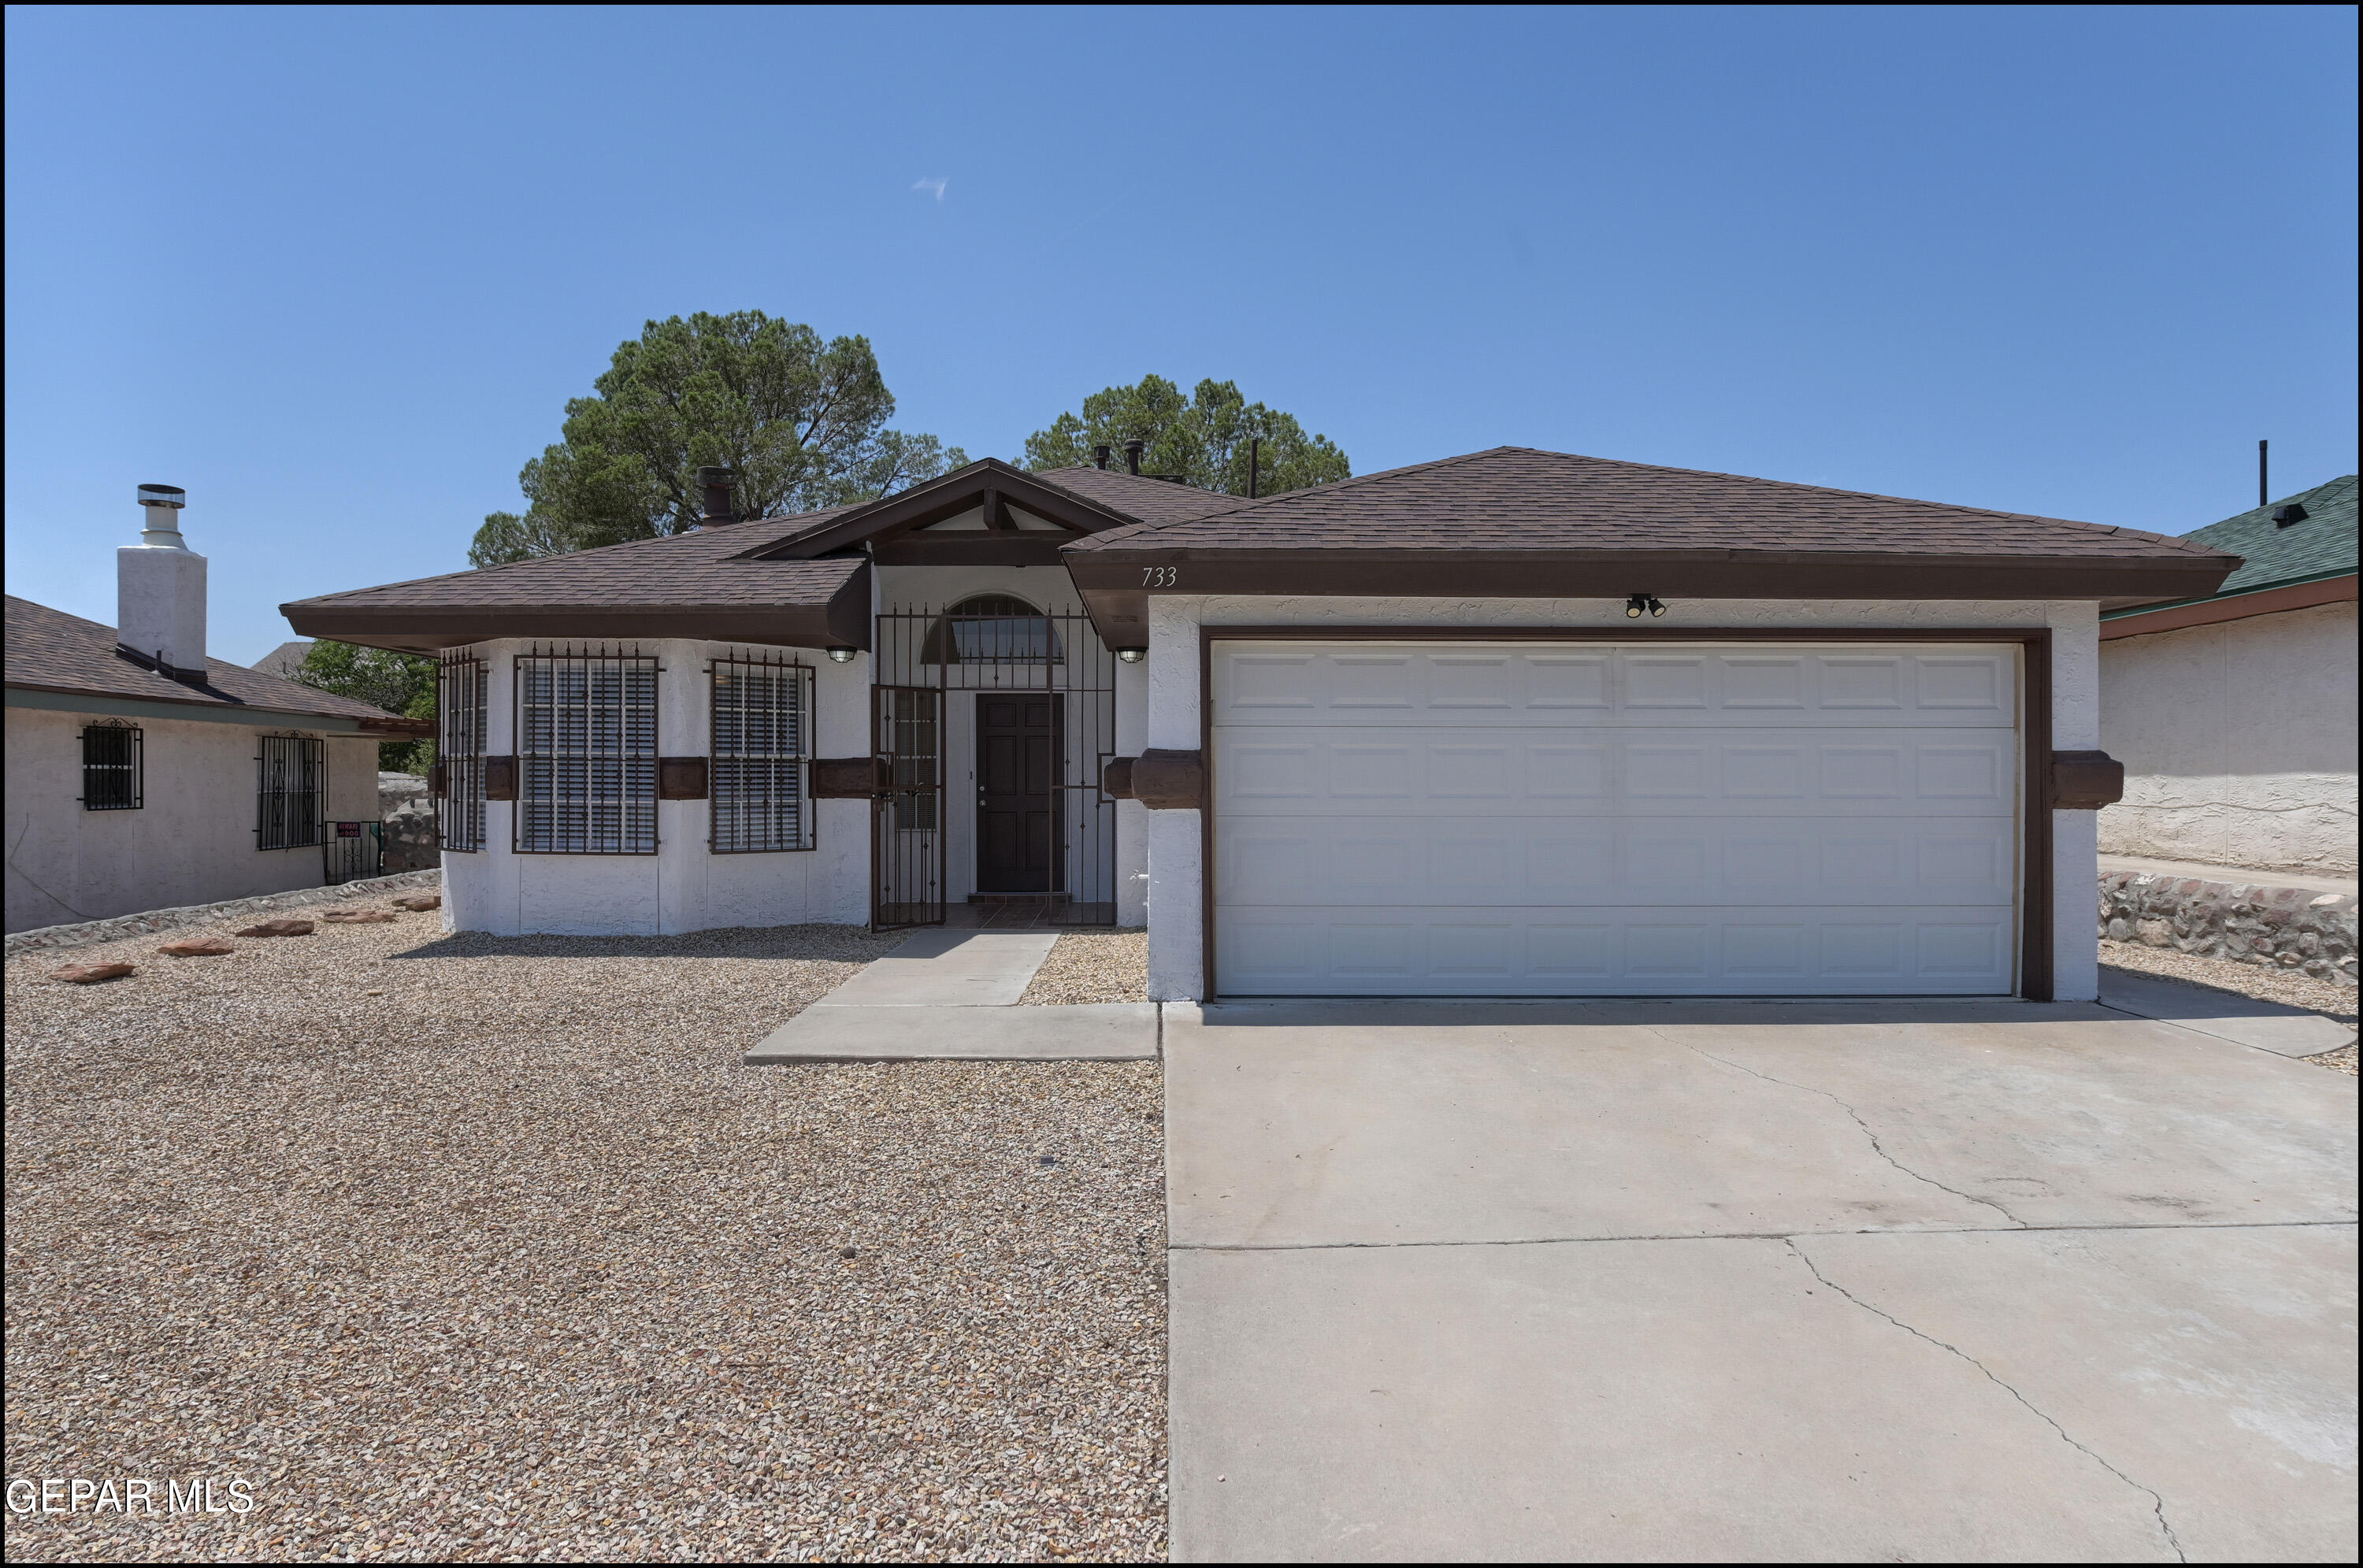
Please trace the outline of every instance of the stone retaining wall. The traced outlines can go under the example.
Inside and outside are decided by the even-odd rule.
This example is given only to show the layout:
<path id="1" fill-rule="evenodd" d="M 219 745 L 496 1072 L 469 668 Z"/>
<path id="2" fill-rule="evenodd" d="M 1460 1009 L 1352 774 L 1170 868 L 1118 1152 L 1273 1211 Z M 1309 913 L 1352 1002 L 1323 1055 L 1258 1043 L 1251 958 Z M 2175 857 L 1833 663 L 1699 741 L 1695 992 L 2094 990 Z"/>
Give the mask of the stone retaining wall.
<path id="1" fill-rule="evenodd" d="M 2356 898 L 2341 894 L 2128 871 L 2103 873 L 2099 883 L 2099 928 L 2102 938 L 2290 970 L 2347 986 L 2357 985 L 2357 921 Z"/>
<path id="2" fill-rule="evenodd" d="M 327 903 L 380 899 L 401 893 L 440 890 L 440 870 L 427 870 L 212 903 L 153 911 L 91 922 L 32 929 L 6 935 L 5 956 L 13 957 L 24 952 L 75 947 L 190 925 Z"/>

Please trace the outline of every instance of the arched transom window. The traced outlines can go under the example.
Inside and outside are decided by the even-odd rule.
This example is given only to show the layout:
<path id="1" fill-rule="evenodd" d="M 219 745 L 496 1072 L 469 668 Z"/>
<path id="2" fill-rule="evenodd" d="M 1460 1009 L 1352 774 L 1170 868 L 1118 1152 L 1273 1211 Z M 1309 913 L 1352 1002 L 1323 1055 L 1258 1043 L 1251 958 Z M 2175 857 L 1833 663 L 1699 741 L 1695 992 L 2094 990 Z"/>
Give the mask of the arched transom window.
<path id="1" fill-rule="evenodd" d="M 1063 662 L 1063 649 L 1048 615 L 1023 601 L 1005 594 L 976 595 L 953 604 L 930 627 L 923 647 L 922 661 L 930 664 L 1044 664 Z"/>

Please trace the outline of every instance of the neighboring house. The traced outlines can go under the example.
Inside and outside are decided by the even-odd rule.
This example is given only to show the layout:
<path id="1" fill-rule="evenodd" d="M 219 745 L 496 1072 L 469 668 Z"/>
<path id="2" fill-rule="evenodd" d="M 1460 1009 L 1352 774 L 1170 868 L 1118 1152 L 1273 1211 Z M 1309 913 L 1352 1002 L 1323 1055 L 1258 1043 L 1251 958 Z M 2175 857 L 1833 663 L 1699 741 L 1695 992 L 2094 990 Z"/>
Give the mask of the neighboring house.
<path id="1" fill-rule="evenodd" d="M 1884 994 L 2095 995 L 2093 807 L 2114 797 L 2099 747 L 2098 622 L 2104 607 L 2212 594 L 2238 561 L 2202 545 L 2130 530 L 1512 447 L 1250 501 L 1096 467 L 1029 473 L 987 459 L 873 504 L 733 523 L 727 470 L 707 474 L 706 525 L 689 534 L 302 601 L 283 607 L 298 634 L 439 656 L 447 919 L 486 932 L 650 933 L 805 922 L 937 923 L 967 901 L 1041 900 L 1075 920 L 1148 926 L 1153 997 L 1333 995 Z"/>
<path id="2" fill-rule="evenodd" d="M 285 642 L 251 666 L 253 669 L 291 680 L 296 679 L 313 645 L 311 640 L 298 639 Z"/>
<path id="3" fill-rule="evenodd" d="M 12 931 L 316 886 L 353 867 L 374 838 L 339 839 L 338 823 L 374 824 L 378 818 L 376 746 L 384 737 L 429 732 L 431 724 L 205 657 L 205 559 L 187 550 L 177 525 L 179 490 L 142 486 L 148 522 L 141 544 L 118 552 L 119 630 L 11 596 L 6 599 L 6 925 Z"/>
<path id="4" fill-rule="evenodd" d="M 2192 532 L 2190 541 L 2237 555 L 2245 562 L 2214 593 L 2106 613 L 2102 620 L 2102 745 L 2126 767 L 2125 799 L 2100 813 L 2102 852 L 2258 869 L 2355 875 L 2357 864 L 2357 479 L 2351 475 Z"/>

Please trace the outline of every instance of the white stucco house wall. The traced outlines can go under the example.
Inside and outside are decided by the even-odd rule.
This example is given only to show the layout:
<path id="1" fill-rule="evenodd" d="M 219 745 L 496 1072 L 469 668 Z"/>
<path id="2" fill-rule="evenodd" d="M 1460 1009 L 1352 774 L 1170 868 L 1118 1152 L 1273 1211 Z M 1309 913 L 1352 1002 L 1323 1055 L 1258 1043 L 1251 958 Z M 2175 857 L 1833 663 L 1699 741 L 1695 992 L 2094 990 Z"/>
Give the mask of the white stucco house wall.
<path id="1" fill-rule="evenodd" d="M 8 932 L 320 886 L 339 863 L 334 824 L 377 823 L 377 745 L 427 726 L 332 694 L 205 657 L 205 559 L 188 549 L 177 525 L 181 491 L 146 486 L 142 542 L 118 551 L 119 626 L 106 626 L 10 595 L 6 616 L 6 924 Z"/>
<path id="2" fill-rule="evenodd" d="M 2245 564 L 2213 595 L 2112 613 L 2101 621 L 2102 745 L 2126 767 L 2125 798 L 2099 813 L 2102 853 L 2258 870 L 2355 876 L 2357 863 L 2357 478 L 2351 475 L 2198 530 L 2188 537 L 2242 557 Z"/>
<path id="3" fill-rule="evenodd" d="M 2238 561 L 2204 545 L 2096 525 L 1511 447 L 1270 497 L 1223 496 L 1100 466 L 1027 473 L 989 459 L 866 506 L 741 521 L 724 469 L 704 472 L 705 518 L 675 536 L 301 601 L 283 607 L 296 634 L 435 655 L 443 661 L 437 778 L 450 925 L 494 932 L 655 933 L 814 922 L 936 925 L 1021 900 L 1077 924 L 1147 925 L 1156 999 L 1317 995 L 2095 995 L 2095 809 L 2116 796 L 2102 743 L 2099 625 L 2106 610 L 2212 593 Z"/>

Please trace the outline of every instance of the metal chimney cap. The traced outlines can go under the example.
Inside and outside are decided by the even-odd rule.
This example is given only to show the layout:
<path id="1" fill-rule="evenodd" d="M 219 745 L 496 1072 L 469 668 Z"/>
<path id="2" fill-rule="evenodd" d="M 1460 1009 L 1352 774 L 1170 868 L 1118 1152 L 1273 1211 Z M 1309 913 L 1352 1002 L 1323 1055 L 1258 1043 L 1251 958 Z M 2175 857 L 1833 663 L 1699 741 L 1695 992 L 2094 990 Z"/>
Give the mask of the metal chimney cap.
<path id="1" fill-rule="evenodd" d="M 729 485 L 735 482 L 735 470 L 726 466 L 702 466 L 697 470 L 697 481 L 701 486 L 715 485 Z"/>
<path id="2" fill-rule="evenodd" d="M 144 506 L 181 509 L 185 506 L 185 491 L 183 487 L 162 484 L 140 484 L 138 488 L 139 503 Z"/>

